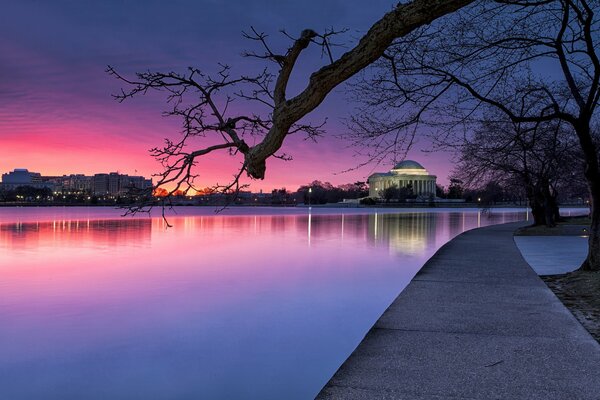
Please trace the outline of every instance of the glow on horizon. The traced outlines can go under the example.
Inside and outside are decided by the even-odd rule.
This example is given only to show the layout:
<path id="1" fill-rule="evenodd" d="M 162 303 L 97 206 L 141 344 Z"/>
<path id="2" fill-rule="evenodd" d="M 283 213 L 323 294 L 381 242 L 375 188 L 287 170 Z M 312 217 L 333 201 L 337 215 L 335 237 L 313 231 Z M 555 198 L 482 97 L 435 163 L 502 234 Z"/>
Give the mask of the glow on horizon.
<path id="1" fill-rule="evenodd" d="M 10 3 L 0 20 L 0 48 L 7 57 L 0 74 L 0 173 L 19 168 L 26 168 L 44 175 L 83 174 L 118 171 L 125 174 L 150 176 L 161 171 L 160 165 L 147 153 L 150 148 L 162 145 L 164 137 L 177 138 L 181 122 L 160 116 L 166 106 L 162 96 L 148 96 L 119 105 L 110 97 L 120 86 L 104 72 L 106 64 L 112 64 L 129 74 L 143 69 L 180 70 L 191 64 L 208 69 L 220 61 L 231 63 L 241 70 L 256 68 L 257 64 L 238 56 L 246 45 L 239 31 L 253 24 L 269 32 L 277 32 L 283 25 L 294 31 L 316 23 L 330 27 L 332 22 L 363 30 L 395 3 L 388 0 L 370 2 L 367 10 L 362 4 L 309 2 L 301 6 L 292 4 L 274 6 L 271 10 L 277 17 L 256 12 L 260 6 L 245 3 L 221 5 L 201 2 L 197 7 L 211 9 L 215 18 L 199 28 L 195 18 L 183 18 L 180 29 L 175 32 L 162 13 L 171 11 L 150 4 L 144 11 L 147 19 L 154 21 L 152 31 L 148 30 L 143 18 L 129 21 L 129 25 L 122 25 L 118 18 L 131 14 L 131 4 L 89 6 Z M 364 180 L 373 172 L 386 171 L 393 165 L 371 165 L 345 173 L 339 173 L 355 167 L 365 160 L 354 157 L 355 150 L 334 136 L 342 134 L 346 128 L 341 121 L 354 111 L 344 97 L 342 86 L 323 103 L 312 118 L 319 121 L 328 116 L 327 135 L 315 144 L 299 135 L 289 136 L 282 151 L 293 156 L 293 161 L 268 160 L 266 180 L 248 182 L 252 191 L 267 191 L 283 187 L 293 191 L 315 179 L 336 185 Z M 230 181 L 241 160 L 217 154 L 200 161 L 198 187 L 204 187 Z M 421 152 L 416 149 L 407 158 L 419 161 L 446 186 L 451 167 L 447 155 Z M 300 75 L 318 66 L 310 61 L 311 54 Z M 299 77 L 291 86 L 296 90 L 306 77 Z M 232 23 L 222 24 L 225 17 Z M 416 147 L 427 148 L 427 142 Z"/>
<path id="2" fill-rule="evenodd" d="M 125 174 L 151 176 L 161 170 L 160 165 L 147 153 L 149 148 L 163 142 L 160 133 L 169 130 L 176 136 L 178 128 L 172 127 L 158 115 L 150 126 L 160 126 L 159 131 L 144 137 L 141 132 L 148 130 L 137 122 L 120 128 L 134 133 L 132 137 L 104 134 L 102 125 L 94 124 L 91 128 L 78 122 L 71 125 L 58 120 L 54 126 L 41 126 L 25 130 L 11 129 L 14 134 L 2 135 L 3 146 L 0 152 L 0 172 L 7 172 L 17 168 L 24 168 L 47 175 L 59 175 L 79 173 L 88 174 L 118 171 Z M 293 157 L 292 162 L 273 159 L 268 161 L 267 175 L 264 181 L 247 181 L 251 184 L 250 191 L 269 190 L 284 187 L 291 191 L 314 180 L 328 181 L 336 185 L 358 181 L 365 181 L 369 174 L 375 171 L 387 171 L 391 166 L 368 166 L 359 170 L 343 173 L 339 172 L 356 166 L 358 162 L 353 156 L 353 149 L 345 148 L 342 141 L 323 138 L 317 143 L 305 141 L 300 138 L 290 137 L 284 146 Z M 216 154 L 199 161 L 197 187 L 204 187 L 228 181 L 242 161 L 223 154 Z M 448 173 L 448 167 L 425 152 L 412 157 L 420 162 L 443 183 Z M 107 131 L 111 130 L 111 124 L 107 124 Z"/>

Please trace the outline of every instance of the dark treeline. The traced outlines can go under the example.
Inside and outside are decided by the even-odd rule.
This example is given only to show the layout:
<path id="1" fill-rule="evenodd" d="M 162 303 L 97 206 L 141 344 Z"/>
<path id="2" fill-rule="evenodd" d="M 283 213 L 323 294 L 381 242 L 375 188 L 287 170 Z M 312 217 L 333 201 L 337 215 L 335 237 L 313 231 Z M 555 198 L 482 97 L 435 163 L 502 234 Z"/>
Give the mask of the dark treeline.
<path id="1" fill-rule="evenodd" d="M 358 182 L 334 186 L 328 182 L 323 182 L 316 180 L 307 185 L 300 186 L 297 192 L 300 201 L 304 202 L 306 204 L 318 204 L 335 203 L 343 201 L 345 199 L 356 199 L 366 197 L 368 196 L 368 187 L 366 182 Z"/>
<path id="2" fill-rule="evenodd" d="M 47 188 L 38 188 L 30 186 L 21 186 L 14 189 L 8 190 L 0 190 L 0 201 L 3 202 L 34 201 L 48 201 L 53 199 L 53 193 L 51 189 Z"/>
<path id="3" fill-rule="evenodd" d="M 555 226 L 560 219 L 559 202 L 567 197 L 589 198 L 583 174 L 584 165 L 581 152 L 575 144 L 573 136 L 558 123 L 514 124 L 498 115 L 480 124 L 468 141 L 462 146 L 456 174 L 466 181 L 472 189 L 492 184 L 516 192 L 523 192 L 533 213 L 534 225 Z"/>
<path id="4" fill-rule="evenodd" d="M 140 200 L 141 195 L 149 196 L 148 194 L 136 193 L 131 193 L 130 195 L 114 196 L 100 196 L 94 195 L 88 192 L 61 192 L 55 193 L 50 188 L 44 187 L 37 187 L 25 185 L 10 189 L 0 190 L 0 203 L 9 204 L 28 204 L 51 205 L 123 205 L 132 204 Z"/>

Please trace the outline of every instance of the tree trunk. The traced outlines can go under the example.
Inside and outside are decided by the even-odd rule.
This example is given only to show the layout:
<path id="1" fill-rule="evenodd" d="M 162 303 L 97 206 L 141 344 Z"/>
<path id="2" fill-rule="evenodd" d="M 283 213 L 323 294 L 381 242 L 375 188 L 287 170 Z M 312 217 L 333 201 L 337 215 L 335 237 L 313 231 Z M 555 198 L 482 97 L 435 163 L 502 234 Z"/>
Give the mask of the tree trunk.
<path id="1" fill-rule="evenodd" d="M 589 243 L 588 254 L 580 269 L 587 271 L 600 271 L 600 166 L 598 160 L 598 156 L 597 149 L 593 141 L 588 122 L 575 127 L 582 147 L 585 161 L 585 170 L 584 175 L 587 181 L 590 194 L 591 214 L 591 223 L 589 235 Z"/>
<path id="2" fill-rule="evenodd" d="M 543 198 L 539 195 L 541 194 L 537 187 L 531 184 L 527 184 L 526 189 L 527 197 L 529 205 L 530 206 L 533 218 L 533 226 L 546 225 L 546 215 L 543 204 Z"/>
<path id="3" fill-rule="evenodd" d="M 533 218 L 533 225 L 535 226 L 546 225 L 546 216 L 545 209 L 542 202 L 538 196 L 534 196 L 529 199 L 529 203 L 531 210 Z"/>
<path id="4" fill-rule="evenodd" d="M 589 234 L 589 241 L 588 254 L 580 269 L 588 271 L 600 271 L 600 193 L 592 193 L 591 190 L 591 224 Z M 600 186 L 597 183 L 596 186 Z"/>
<path id="5" fill-rule="evenodd" d="M 552 197 L 552 211 L 553 217 L 555 222 L 563 221 L 563 219 L 560 214 L 560 211 L 557 198 L 557 194 Z"/>
<path id="6" fill-rule="evenodd" d="M 545 225 L 548 227 L 556 227 L 555 216 L 556 201 L 550 190 L 549 184 L 544 178 L 540 185 L 541 196 L 543 199 L 543 205 L 545 217 Z"/>

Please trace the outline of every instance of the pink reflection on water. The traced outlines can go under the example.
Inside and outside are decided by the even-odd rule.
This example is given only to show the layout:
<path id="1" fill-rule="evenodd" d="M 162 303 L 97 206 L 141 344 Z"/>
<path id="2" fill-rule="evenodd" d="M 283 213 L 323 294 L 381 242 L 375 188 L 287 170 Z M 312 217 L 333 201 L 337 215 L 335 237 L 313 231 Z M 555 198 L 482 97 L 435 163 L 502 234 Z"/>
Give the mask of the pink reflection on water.
<path id="1" fill-rule="evenodd" d="M 64 210 L 58 220 L 39 214 L 39 221 L 22 222 L 0 219 L 0 232 L 0 398 L 70 398 L 115 398 L 148 397 L 169 398 L 183 389 L 192 396 L 214 398 L 238 398 L 250 392 L 261 398 L 305 398 L 314 396 L 383 311 L 436 249 L 456 234 L 480 224 L 504 222 L 524 217 L 524 213 L 504 213 L 487 217 L 475 212 L 370 212 L 365 214 L 335 210 L 315 215 L 304 210 L 294 213 L 255 215 L 185 215 L 171 217 L 172 228 L 168 229 L 161 218 L 115 219 L 108 211 L 76 210 L 71 220 Z M 226 384 L 234 379 L 239 385 Z"/>

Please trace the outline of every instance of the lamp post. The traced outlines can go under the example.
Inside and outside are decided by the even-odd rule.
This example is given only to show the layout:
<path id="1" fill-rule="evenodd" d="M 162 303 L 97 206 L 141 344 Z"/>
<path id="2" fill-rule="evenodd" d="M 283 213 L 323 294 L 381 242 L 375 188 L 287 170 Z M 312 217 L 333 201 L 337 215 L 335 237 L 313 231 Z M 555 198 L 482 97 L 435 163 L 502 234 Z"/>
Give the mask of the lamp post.
<path id="1" fill-rule="evenodd" d="M 311 205 L 311 199 L 312 189 L 313 188 L 309 187 L 308 192 L 309 208 Z"/>

